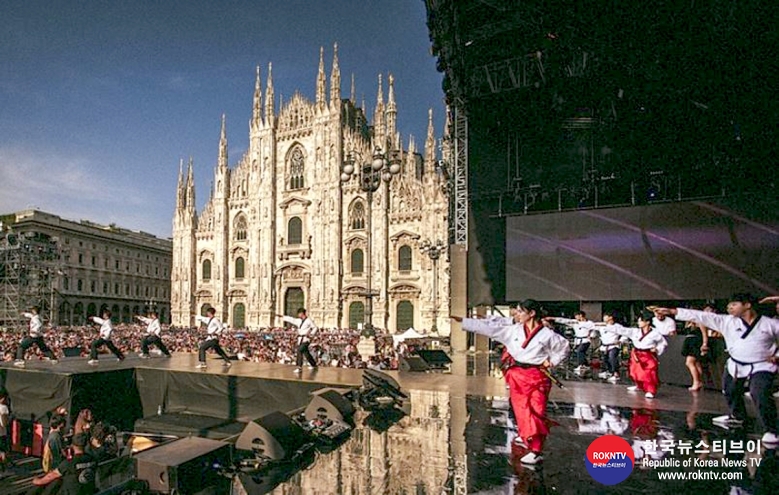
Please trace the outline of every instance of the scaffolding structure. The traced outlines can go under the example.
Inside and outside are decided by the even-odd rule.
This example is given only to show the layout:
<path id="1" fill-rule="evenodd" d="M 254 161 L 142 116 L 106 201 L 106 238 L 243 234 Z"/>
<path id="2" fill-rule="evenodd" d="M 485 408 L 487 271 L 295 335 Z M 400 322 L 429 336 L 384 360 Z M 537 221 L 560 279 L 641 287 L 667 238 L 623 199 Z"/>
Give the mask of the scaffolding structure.
<path id="1" fill-rule="evenodd" d="M 16 232 L 10 228 L 0 231 L 0 327 L 13 328 L 24 326 L 27 320 L 21 315 L 33 306 L 39 306 L 41 315 L 53 322 L 56 318 L 53 313 L 57 308 L 55 280 L 58 274 L 59 253 L 56 238 L 44 234 L 32 232 Z"/>

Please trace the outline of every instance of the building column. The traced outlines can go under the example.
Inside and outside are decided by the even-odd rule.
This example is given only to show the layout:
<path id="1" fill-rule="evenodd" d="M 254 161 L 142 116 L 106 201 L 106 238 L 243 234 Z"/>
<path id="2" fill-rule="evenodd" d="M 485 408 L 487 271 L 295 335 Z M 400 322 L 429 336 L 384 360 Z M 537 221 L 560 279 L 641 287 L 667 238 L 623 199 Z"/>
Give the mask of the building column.
<path id="1" fill-rule="evenodd" d="M 450 280 L 450 311 L 451 315 L 460 316 L 464 317 L 468 316 L 467 299 L 467 251 L 465 245 L 454 244 L 449 246 L 450 266 L 451 279 Z M 452 320 L 450 337 L 452 352 L 459 352 L 467 351 L 468 347 L 468 337 L 466 332 L 462 330 L 461 323 Z M 449 317 L 449 315 L 440 315 L 443 317 Z"/>

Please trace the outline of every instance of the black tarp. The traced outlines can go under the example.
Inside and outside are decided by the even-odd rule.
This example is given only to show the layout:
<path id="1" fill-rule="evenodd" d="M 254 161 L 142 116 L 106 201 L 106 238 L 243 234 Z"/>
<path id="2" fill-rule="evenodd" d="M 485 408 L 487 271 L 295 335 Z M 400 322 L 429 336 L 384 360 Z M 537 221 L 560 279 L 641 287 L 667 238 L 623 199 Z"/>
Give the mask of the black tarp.
<path id="1" fill-rule="evenodd" d="M 10 398 L 12 414 L 16 418 L 26 420 L 48 422 L 49 413 L 58 407 L 63 406 L 70 410 L 72 385 L 73 380 L 71 375 L 42 372 L 31 370 L 4 369 L 0 370 L 0 381 L 7 390 Z"/>
<path id="2" fill-rule="evenodd" d="M 179 372 L 141 368 L 136 370 L 136 382 L 143 409 L 143 417 L 147 418 L 157 414 L 161 405 L 163 412 L 191 414 L 247 422 L 274 411 L 287 412 L 307 405 L 310 400 L 310 393 L 325 386 L 320 383 L 201 373 Z"/>
<path id="3" fill-rule="evenodd" d="M 70 374 L 62 374 L 32 370 L 4 369 L 0 370 L 0 383 L 5 386 L 9 394 L 13 416 L 18 419 L 35 421 L 47 424 L 52 411 L 58 407 L 64 406 L 74 418 L 82 408 L 90 408 L 97 421 L 105 421 L 121 429 L 130 429 L 141 415 L 140 398 L 135 385 L 134 370 L 130 369 Z"/>

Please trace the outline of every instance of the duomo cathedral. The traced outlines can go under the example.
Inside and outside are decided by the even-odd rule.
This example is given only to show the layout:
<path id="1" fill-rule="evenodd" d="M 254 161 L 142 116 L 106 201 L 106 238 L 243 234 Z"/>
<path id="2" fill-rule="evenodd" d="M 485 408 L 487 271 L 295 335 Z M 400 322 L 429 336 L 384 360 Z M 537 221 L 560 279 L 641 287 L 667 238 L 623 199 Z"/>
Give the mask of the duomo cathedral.
<path id="1" fill-rule="evenodd" d="M 222 320 L 233 328 L 257 328 L 281 325 L 275 314 L 292 314 L 302 306 L 321 328 L 360 328 L 370 311 L 368 296 L 372 297 L 372 326 L 394 332 L 413 328 L 428 331 L 435 326 L 441 335 L 449 335 L 449 261 L 445 251 L 436 262 L 421 249 L 424 242 L 448 241 L 448 192 L 446 178 L 437 170 L 436 147 L 431 110 L 424 150 L 418 152 L 412 137 L 405 148 L 396 127 L 398 113 L 392 76 L 388 76 L 386 102 L 381 77 L 372 122 L 367 119 L 364 105 L 356 106 L 353 80 L 350 98 L 343 99 L 336 46 L 328 86 L 322 51 L 316 81 L 315 102 L 297 93 L 277 108 L 270 64 L 263 93 L 259 68 L 255 84 L 248 150 L 234 165 L 230 166 L 224 115 L 211 195 L 201 212 L 196 210 L 194 177 L 191 159 L 187 171 L 180 170 L 173 224 L 173 256 L 171 305 L 172 323 L 180 327 L 194 325 L 193 315 L 213 306 Z M 375 192 L 367 193 L 361 185 L 361 165 L 372 161 L 377 148 L 399 165 L 399 173 L 374 183 Z M 344 176 L 344 164 L 356 160 L 356 173 Z"/>

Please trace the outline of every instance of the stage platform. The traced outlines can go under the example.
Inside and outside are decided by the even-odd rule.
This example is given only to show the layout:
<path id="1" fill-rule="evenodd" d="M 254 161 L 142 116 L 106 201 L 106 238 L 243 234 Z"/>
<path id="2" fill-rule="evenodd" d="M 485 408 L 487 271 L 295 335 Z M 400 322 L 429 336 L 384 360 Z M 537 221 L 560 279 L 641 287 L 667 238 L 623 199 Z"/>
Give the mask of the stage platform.
<path id="1" fill-rule="evenodd" d="M 688 392 L 684 387 L 662 386 L 654 400 L 626 391 L 629 380 L 616 384 L 591 380 L 564 381 L 566 389 L 553 388 L 548 414 L 559 425 L 552 428 L 542 469 L 525 469 L 516 461 L 519 453 L 511 446 L 515 433 L 511 422 L 505 385 L 501 377 L 493 375 L 488 355 L 453 355 L 452 374 L 388 372 L 410 396 L 410 414 L 382 424 L 362 410 L 357 412 L 355 430 L 347 441 L 332 452 L 322 453 L 285 472 L 270 473 L 265 477 L 235 479 L 236 493 L 339 493 L 337 486 L 348 487 L 349 493 L 462 493 L 489 494 L 550 493 L 676 493 L 778 493 L 779 473 L 775 450 L 738 454 L 684 454 L 680 452 L 645 451 L 645 441 L 707 443 L 756 441 L 760 433 L 752 420 L 741 430 L 727 430 L 713 425 L 712 418 L 728 411 L 723 394 L 713 391 Z M 198 371 L 196 355 L 175 355 L 169 359 L 156 357 L 145 361 L 133 356 L 120 363 L 109 357 L 93 368 L 82 359 L 68 358 L 55 365 L 45 362 L 30 363 L 23 371 L 3 362 L 0 373 L 12 394 L 14 408 L 27 400 L 15 394 L 30 393 L 35 380 L 66 380 L 91 386 L 90 379 L 115 380 L 133 377 L 137 393 L 136 416 L 165 421 L 165 415 L 182 413 L 222 418 L 221 427 L 243 421 L 272 410 L 286 411 L 306 405 L 310 391 L 327 386 L 356 387 L 363 383 L 361 370 L 324 368 L 293 374 L 293 366 L 262 363 L 236 362 L 226 370 L 218 359 L 209 359 L 209 368 Z M 588 444 L 604 434 L 618 435 L 634 447 L 636 457 L 649 456 L 654 459 L 704 459 L 717 462 L 717 467 L 692 469 L 636 468 L 626 480 L 614 486 L 605 486 L 590 478 L 583 460 Z M 17 467 L 0 482 L 0 493 L 15 493 L 33 471 Z M 659 473 L 700 471 L 721 479 L 684 481 L 659 479 Z M 724 467 L 724 458 L 748 464 L 744 467 Z M 112 390 L 111 400 L 117 402 L 129 390 Z M 754 405 L 747 399 L 748 412 L 754 418 Z M 17 380 L 29 384 L 25 389 L 14 386 Z M 164 405 L 161 417 L 155 418 L 159 405 Z M 742 477 L 738 480 L 724 480 L 724 476 Z M 197 421 L 189 427 L 201 428 Z"/>

